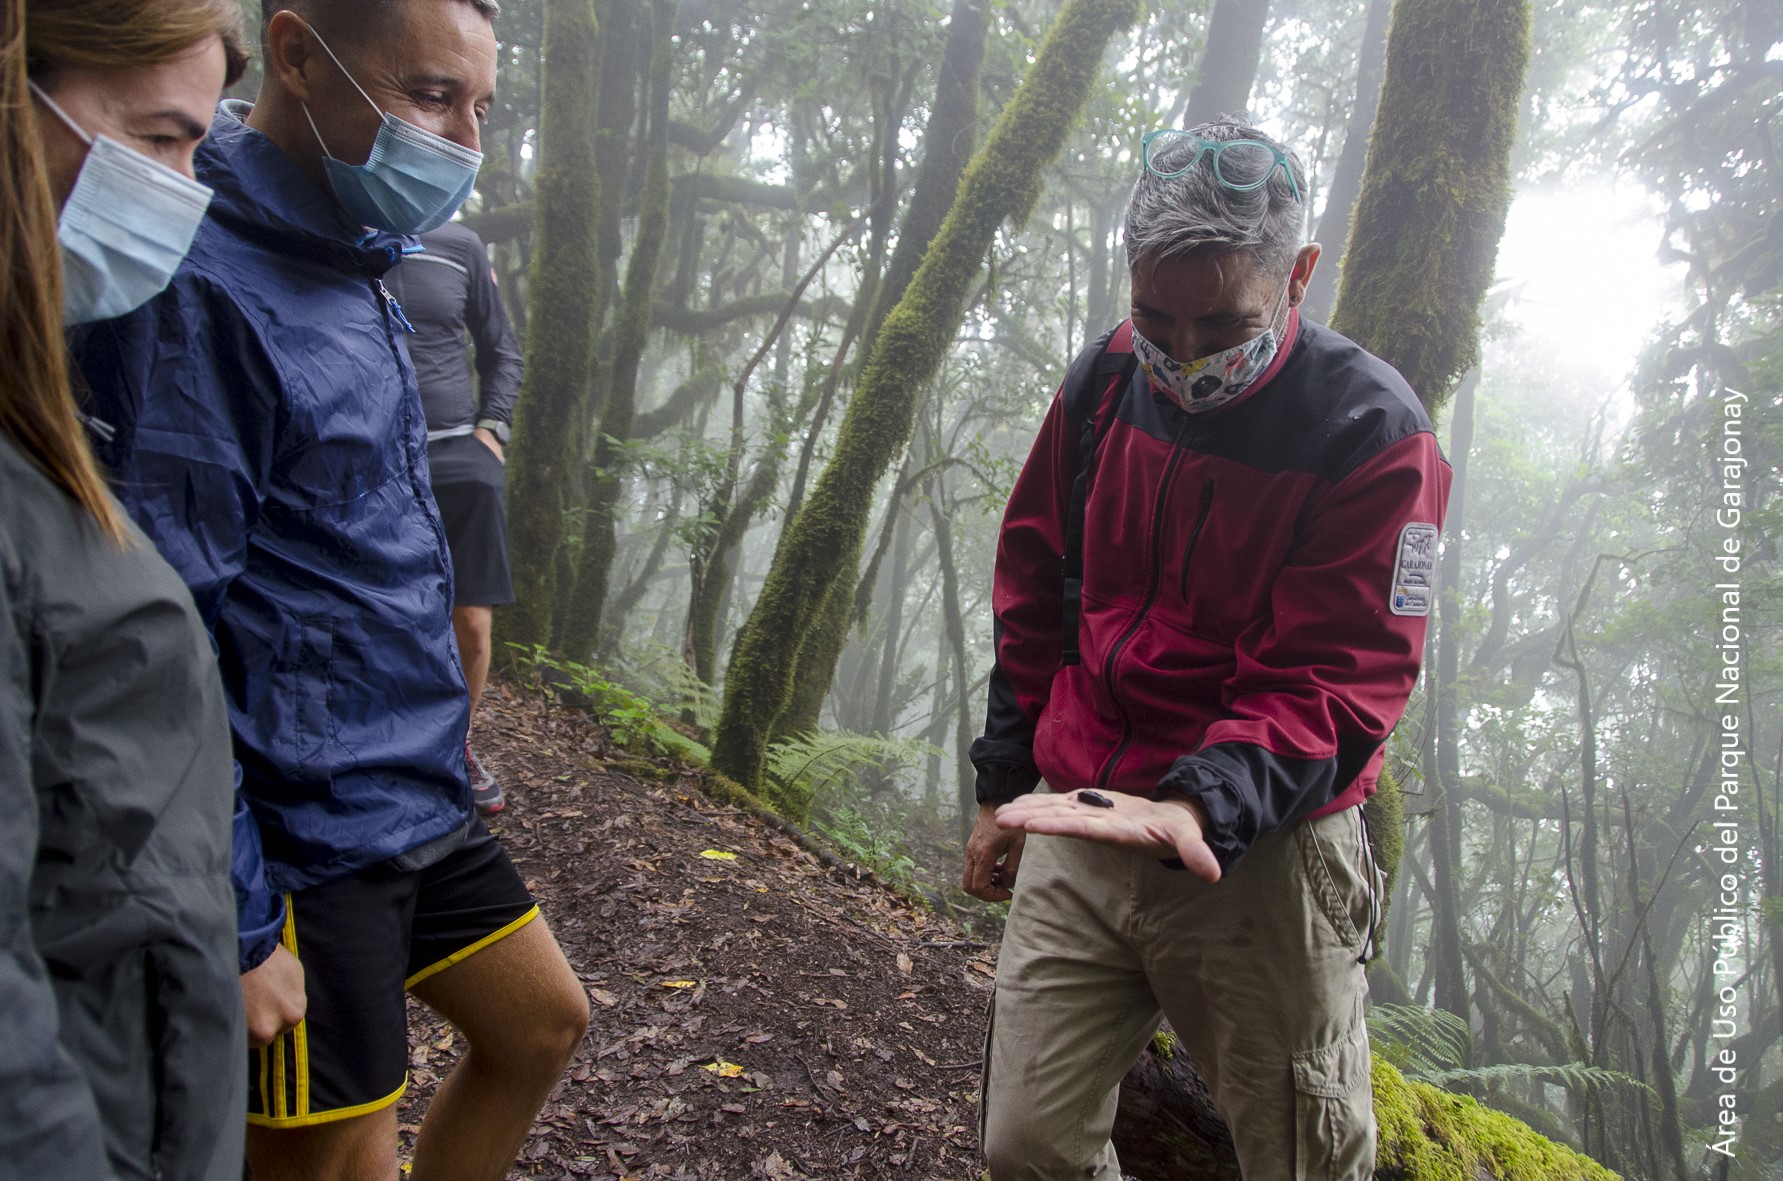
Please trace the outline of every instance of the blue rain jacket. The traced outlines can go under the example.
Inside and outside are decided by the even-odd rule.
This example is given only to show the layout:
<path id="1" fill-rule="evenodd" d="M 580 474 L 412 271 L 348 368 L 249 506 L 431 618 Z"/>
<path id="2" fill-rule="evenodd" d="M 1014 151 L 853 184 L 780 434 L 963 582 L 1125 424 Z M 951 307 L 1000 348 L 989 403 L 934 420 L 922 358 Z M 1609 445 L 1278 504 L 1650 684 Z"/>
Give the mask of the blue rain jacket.
<path id="1" fill-rule="evenodd" d="M 327 882 L 444 836 L 469 820 L 471 803 L 463 756 L 469 705 L 450 622 L 450 559 L 427 476 L 425 422 L 412 368 L 399 341 L 405 320 L 379 278 L 414 240 L 348 226 L 331 196 L 311 183 L 270 139 L 242 123 L 246 104 L 225 103 L 197 155 L 196 173 L 216 194 L 189 255 L 167 290 L 134 313 L 89 328 L 75 346 L 87 385 L 89 429 L 131 515 L 185 580 L 214 639 L 229 704 L 238 770 L 233 875 L 240 914 L 241 968 L 256 966 L 276 948 L 283 920 L 282 893 Z"/>

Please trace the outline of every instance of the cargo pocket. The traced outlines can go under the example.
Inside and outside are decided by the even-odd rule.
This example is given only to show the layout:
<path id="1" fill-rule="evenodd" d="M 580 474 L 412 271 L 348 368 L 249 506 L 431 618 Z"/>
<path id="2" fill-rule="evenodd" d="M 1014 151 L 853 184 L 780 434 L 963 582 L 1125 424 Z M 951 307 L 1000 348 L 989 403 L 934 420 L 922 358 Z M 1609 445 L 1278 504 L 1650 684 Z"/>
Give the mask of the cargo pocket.
<path id="1" fill-rule="evenodd" d="M 1360 954 L 1377 926 L 1378 875 L 1371 863 L 1356 808 L 1301 823 L 1294 830 L 1305 887 L 1339 946 Z"/>
<path id="2" fill-rule="evenodd" d="M 1296 1107 L 1294 1181 L 1364 1181 L 1372 1174 L 1375 1151 L 1369 1050 L 1364 1032 L 1358 1029 L 1336 1043 L 1292 1055 Z"/>

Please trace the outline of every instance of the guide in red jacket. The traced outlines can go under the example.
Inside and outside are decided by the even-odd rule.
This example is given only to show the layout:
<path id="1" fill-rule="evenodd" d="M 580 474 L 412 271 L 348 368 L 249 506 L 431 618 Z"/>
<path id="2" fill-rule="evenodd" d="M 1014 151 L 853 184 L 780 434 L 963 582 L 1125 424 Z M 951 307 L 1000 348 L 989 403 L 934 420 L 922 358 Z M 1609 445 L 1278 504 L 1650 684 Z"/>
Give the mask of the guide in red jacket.
<path id="1" fill-rule="evenodd" d="M 1080 356 L 1061 387 L 1010 498 L 999 539 L 993 600 L 997 643 L 985 733 L 972 747 L 981 812 L 966 853 L 965 888 L 987 901 L 1014 898 L 1002 947 L 986 1075 L 983 1139 L 993 1178 L 1119 1178 L 1110 1137 L 1118 1082 L 1166 1015 L 1230 1125 L 1245 1178 L 1372 1176 L 1374 1129 L 1363 1005 L 1380 889 L 1360 813 L 1419 671 L 1450 474 L 1418 399 L 1392 367 L 1296 310 L 1321 251 L 1303 240 L 1306 183 L 1294 154 L 1256 129 L 1224 122 L 1149 134 L 1125 226 L 1133 317 Z"/>

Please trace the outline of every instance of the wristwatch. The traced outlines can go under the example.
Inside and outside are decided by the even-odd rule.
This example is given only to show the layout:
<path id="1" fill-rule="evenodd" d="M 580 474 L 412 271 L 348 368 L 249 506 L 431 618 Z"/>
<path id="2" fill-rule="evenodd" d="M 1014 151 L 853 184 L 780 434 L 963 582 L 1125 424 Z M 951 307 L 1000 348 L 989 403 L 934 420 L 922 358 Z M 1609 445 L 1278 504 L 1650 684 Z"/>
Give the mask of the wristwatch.
<path id="1" fill-rule="evenodd" d="M 510 424 L 496 420 L 485 418 L 477 421 L 474 429 L 485 429 L 490 431 L 499 443 L 505 447 L 510 443 L 511 429 Z"/>

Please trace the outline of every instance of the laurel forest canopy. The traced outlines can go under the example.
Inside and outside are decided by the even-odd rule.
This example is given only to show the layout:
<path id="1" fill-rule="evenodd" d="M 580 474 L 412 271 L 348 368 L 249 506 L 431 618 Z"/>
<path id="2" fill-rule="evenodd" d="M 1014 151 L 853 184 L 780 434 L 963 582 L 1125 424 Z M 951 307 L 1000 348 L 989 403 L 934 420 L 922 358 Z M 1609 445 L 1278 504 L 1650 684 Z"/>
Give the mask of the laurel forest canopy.
<path id="1" fill-rule="evenodd" d="M 1209 0 L 1141 6 L 1134 0 L 504 0 L 500 93 L 484 134 L 486 166 L 462 219 L 484 236 L 527 355 L 508 480 L 518 604 L 497 616 L 509 660 L 578 687 L 630 739 L 711 763 L 793 821 L 935 903 L 995 927 L 954 888 L 991 656 L 990 578 L 1001 508 L 1069 359 L 1128 310 L 1120 226 L 1144 131 L 1245 114 L 1297 149 L 1308 167 L 1310 223 L 1325 252 L 1306 307 L 1404 371 L 1436 421 L 1456 475 L 1423 682 L 1395 736 L 1373 829 L 1395 877 L 1383 956 L 1373 970 L 1377 1056 L 1413 1079 L 1473 1095 L 1630 1178 L 1767 1177 L 1783 1153 L 1783 725 L 1779 724 L 1777 497 L 1783 428 L 1782 8 L 1724 0 Z M 1611 281 L 1573 248 L 1609 225 L 1632 280 Z M 1633 282 L 1659 293 L 1612 338 L 1589 329 Z M 1505 226 L 1527 234 L 1534 271 L 1506 271 Z"/>

